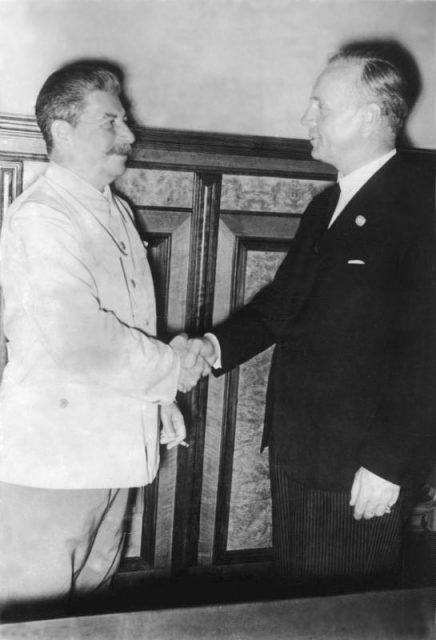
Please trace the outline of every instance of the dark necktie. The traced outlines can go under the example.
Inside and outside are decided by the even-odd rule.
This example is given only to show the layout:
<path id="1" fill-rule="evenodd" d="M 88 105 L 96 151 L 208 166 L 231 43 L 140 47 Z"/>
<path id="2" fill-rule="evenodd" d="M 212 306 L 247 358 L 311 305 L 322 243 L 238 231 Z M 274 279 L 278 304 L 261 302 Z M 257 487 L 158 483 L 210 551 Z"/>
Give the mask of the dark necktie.
<path id="1" fill-rule="evenodd" d="M 329 223 L 338 203 L 340 195 L 340 187 L 337 181 L 329 190 L 328 197 L 326 201 L 326 206 L 324 211 L 321 216 L 319 231 L 317 238 L 314 244 L 314 249 L 317 254 L 320 246 L 319 245 L 323 238 L 328 228 Z"/>
<path id="2" fill-rule="evenodd" d="M 330 191 L 329 197 L 324 220 L 325 220 L 325 228 L 327 229 L 330 222 L 332 216 L 335 210 L 338 203 L 341 192 L 339 182 L 336 182 L 332 187 Z"/>

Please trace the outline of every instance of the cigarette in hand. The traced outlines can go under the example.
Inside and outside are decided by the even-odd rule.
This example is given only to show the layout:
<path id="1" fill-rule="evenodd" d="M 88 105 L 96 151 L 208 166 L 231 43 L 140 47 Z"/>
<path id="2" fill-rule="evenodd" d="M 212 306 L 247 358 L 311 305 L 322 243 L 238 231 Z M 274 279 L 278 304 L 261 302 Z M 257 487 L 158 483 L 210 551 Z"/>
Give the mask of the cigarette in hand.
<path id="1" fill-rule="evenodd" d="M 182 442 L 178 443 L 181 447 L 182 446 L 186 448 L 189 448 L 190 446 L 190 444 L 185 441 L 181 441 Z"/>

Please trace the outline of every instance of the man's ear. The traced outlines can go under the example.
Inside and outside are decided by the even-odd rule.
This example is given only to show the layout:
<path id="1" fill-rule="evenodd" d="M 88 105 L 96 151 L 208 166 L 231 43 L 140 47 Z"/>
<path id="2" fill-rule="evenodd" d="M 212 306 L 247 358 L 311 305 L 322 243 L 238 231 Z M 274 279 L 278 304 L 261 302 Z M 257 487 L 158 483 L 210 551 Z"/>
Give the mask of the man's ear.
<path id="1" fill-rule="evenodd" d="M 369 135 L 372 131 L 379 126 L 382 118 L 382 113 L 380 105 L 374 102 L 373 102 L 365 106 L 364 115 L 364 120 L 365 130 Z"/>
<path id="2" fill-rule="evenodd" d="M 51 132 L 55 148 L 64 148 L 69 145 L 72 127 L 67 121 L 58 119 L 59 120 L 54 120 L 51 126 Z"/>

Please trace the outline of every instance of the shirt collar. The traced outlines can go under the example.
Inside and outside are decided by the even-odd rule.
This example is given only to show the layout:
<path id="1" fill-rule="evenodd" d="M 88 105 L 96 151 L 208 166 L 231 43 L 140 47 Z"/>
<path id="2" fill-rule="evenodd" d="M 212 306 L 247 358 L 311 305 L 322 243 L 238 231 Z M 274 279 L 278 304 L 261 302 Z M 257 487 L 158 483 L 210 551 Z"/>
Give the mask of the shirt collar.
<path id="1" fill-rule="evenodd" d="M 392 149 L 392 150 L 367 164 L 344 176 L 340 174 L 338 176 L 338 180 L 342 194 L 350 199 L 382 166 L 396 154 L 396 149 Z"/>

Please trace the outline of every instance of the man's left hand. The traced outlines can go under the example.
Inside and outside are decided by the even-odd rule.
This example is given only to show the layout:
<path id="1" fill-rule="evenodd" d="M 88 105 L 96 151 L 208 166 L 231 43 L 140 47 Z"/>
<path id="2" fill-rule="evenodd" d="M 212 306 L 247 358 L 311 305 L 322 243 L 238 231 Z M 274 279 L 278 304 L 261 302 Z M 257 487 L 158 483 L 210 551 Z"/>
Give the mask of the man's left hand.
<path id="1" fill-rule="evenodd" d="M 167 444 L 167 449 L 171 449 L 185 440 L 186 436 L 186 430 L 183 416 L 175 402 L 168 405 L 161 405 L 160 412 L 162 427 L 160 438 L 160 444 Z"/>
<path id="2" fill-rule="evenodd" d="M 390 513 L 390 509 L 396 502 L 398 498 L 400 490 L 399 486 L 388 481 L 375 474 L 363 467 L 356 472 L 351 491 L 351 495 L 350 506 L 354 507 L 354 518 L 360 520 L 361 518 L 370 519 L 376 516 L 380 517 Z"/>

